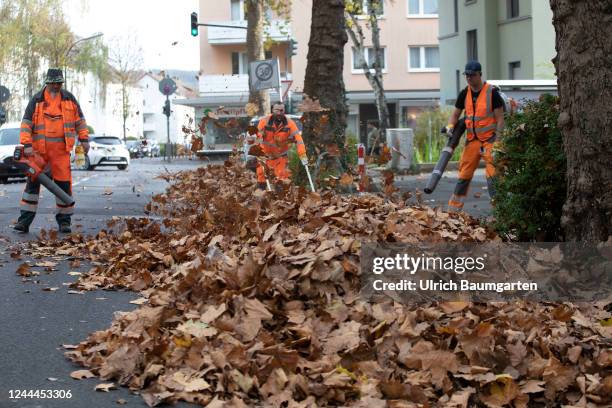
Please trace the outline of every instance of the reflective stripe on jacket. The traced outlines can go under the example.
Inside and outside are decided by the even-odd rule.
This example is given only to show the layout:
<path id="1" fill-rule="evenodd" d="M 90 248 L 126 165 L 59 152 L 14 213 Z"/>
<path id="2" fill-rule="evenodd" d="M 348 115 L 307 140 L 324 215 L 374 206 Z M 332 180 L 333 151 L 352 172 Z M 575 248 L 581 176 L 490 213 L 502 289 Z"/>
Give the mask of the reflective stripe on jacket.
<path id="1" fill-rule="evenodd" d="M 46 152 L 46 142 L 65 142 L 67 152 L 70 152 L 75 144 L 77 137 L 81 141 L 88 141 L 88 130 L 87 125 L 80 107 L 76 99 L 71 93 L 64 90 L 60 90 L 61 99 L 60 106 L 63 124 L 63 139 L 54 135 L 47 135 L 45 117 L 46 103 L 44 93 L 44 88 L 29 101 L 21 123 L 20 143 L 27 147 L 31 146 L 36 150 L 42 153 Z"/>
<path id="2" fill-rule="evenodd" d="M 277 126 L 274 122 L 273 115 L 261 119 L 258 125 L 258 137 L 262 138 L 261 146 L 264 153 L 271 159 L 278 158 L 287 155 L 290 143 L 296 143 L 298 156 L 301 158 L 306 158 L 306 149 L 298 127 L 294 121 L 285 117 L 285 122 Z"/>
<path id="3" fill-rule="evenodd" d="M 472 90 L 468 85 L 465 103 L 466 118 L 465 122 L 467 130 L 467 139 L 471 141 L 476 136 L 479 140 L 484 141 L 488 139 L 495 134 L 496 128 L 496 121 L 493 109 L 493 87 L 486 82 L 481 90 L 476 102 L 476 106 L 474 106 L 472 96 Z"/>

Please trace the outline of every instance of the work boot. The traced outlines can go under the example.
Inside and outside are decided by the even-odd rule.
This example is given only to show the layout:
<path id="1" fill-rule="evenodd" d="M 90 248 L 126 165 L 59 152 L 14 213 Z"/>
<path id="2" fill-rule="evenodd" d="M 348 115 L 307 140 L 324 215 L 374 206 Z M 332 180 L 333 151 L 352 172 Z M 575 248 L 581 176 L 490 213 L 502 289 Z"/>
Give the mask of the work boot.
<path id="1" fill-rule="evenodd" d="M 18 223 L 14 224 L 13 229 L 18 232 L 24 233 L 28 233 L 29 231 L 29 226 L 20 222 L 16 222 Z"/>
<path id="2" fill-rule="evenodd" d="M 68 234 L 72 232 L 70 224 L 64 223 L 60 224 L 59 225 L 59 232 Z"/>
<path id="3" fill-rule="evenodd" d="M 33 221 L 35 217 L 36 213 L 31 211 L 20 210 L 20 215 L 16 223 L 13 228 L 16 231 L 24 233 L 29 233 L 29 227 Z"/>

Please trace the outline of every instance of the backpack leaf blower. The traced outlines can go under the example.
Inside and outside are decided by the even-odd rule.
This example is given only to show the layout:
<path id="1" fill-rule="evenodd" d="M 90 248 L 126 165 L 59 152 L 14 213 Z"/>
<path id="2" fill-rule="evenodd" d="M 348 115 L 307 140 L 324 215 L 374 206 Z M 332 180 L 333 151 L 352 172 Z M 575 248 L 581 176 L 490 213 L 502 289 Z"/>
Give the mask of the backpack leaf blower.
<path id="1" fill-rule="evenodd" d="M 453 130 L 452 135 L 449 136 L 447 143 L 441 154 L 439 159 L 424 190 L 425 193 L 430 194 L 434 191 L 444 172 L 455 150 L 459 143 L 462 136 L 466 129 L 465 120 L 463 117 L 457 123 Z"/>
<path id="2" fill-rule="evenodd" d="M 57 197 L 66 205 L 70 206 L 75 203 L 74 199 L 63 190 L 50 178 L 44 173 L 46 165 L 46 160 L 38 153 L 35 150 L 32 155 L 26 157 L 24 153 L 24 146 L 16 146 L 13 157 L 15 164 L 26 170 L 27 177 L 33 181 L 37 180 L 49 190 L 53 194 Z"/>

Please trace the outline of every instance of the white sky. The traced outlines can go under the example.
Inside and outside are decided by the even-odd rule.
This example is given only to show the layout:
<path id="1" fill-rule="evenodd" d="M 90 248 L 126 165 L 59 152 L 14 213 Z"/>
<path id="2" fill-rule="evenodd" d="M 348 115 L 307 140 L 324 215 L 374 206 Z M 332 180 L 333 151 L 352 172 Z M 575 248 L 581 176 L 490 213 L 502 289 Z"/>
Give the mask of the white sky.
<path id="1" fill-rule="evenodd" d="M 72 29 L 79 36 L 86 37 L 97 32 L 104 33 L 103 41 L 108 45 L 114 37 L 122 37 L 131 32 L 132 36 L 136 37 L 143 50 L 144 69 L 174 69 L 199 71 L 199 37 L 192 37 L 190 33 L 190 13 L 199 12 L 198 8 L 199 4 L 198 0 L 65 0 L 65 10 Z M 178 43 L 173 46 L 174 41 Z"/>

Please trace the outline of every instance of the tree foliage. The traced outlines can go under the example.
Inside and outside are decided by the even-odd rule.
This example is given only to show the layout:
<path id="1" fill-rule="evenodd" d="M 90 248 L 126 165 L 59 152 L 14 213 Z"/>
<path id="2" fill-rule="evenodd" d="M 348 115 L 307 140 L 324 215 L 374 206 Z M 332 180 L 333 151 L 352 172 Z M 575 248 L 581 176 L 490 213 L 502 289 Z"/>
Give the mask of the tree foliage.
<path id="1" fill-rule="evenodd" d="M 143 53 L 142 49 L 133 33 L 129 33 L 124 36 L 114 38 L 110 51 L 109 59 L 111 66 L 111 75 L 114 81 L 120 85 L 121 101 L 121 113 L 123 124 L 123 138 L 126 142 L 126 125 L 127 119 L 130 115 L 133 107 L 130 98 L 129 89 L 136 84 L 142 75 L 143 57 Z"/>
<path id="2" fill-rule="evenodd" d="M 496 193 L 494 212 L 496 220 L 495 226 L 499 233 L 522 241 L 562 241 L 561 220 L 562 205 L 566 195 L 566 162 L 561 134 L 557 126 L 559 114 L 559 98 L 549 95 L 543 95 L 540 101 L 532 101 L 527 103 L 523 111 L 511 116 L 507 120 L 503 140 L 496 155 L 496 160 L 499 176 L 496 185 Z"/>
<path id="3" fill-rule="evenodd" d="M 77 47 L 70 48 L 79 38 L 72 32 L 62 9 L 63 0 L 0 0 L 0 82 L 11 90 L 13 97 L 8 104 L 9 111 L 15 112 L 22 106 L 21 97 L 29 98 L 42 87 L 47 67 L 59 67 L 78 72 L 91 72 L 105 85 L 109 79 L 107 63 L 108 49 L 99 41 L 94 43 L 84 42 Z"/>

